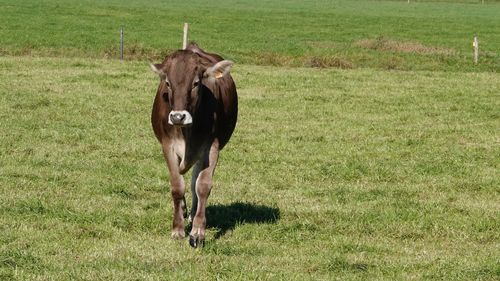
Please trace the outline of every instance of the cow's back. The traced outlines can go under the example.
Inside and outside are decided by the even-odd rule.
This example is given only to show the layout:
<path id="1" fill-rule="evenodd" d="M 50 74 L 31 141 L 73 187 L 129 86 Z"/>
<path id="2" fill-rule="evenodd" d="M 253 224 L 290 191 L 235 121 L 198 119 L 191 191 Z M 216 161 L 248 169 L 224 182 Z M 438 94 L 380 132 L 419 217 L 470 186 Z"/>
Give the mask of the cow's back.
<path id="1" fill-rule="evenodd" d="M 221 150 L 229 140 L 235 128 L 237 120 L 238 107 L 237 98 L 237 93 L 235 84 L 231 76 L 229 74 L 228 76 L 217 80 L 218 94 L 216 89 L 212 90 L 215 96 L 219 98 L 218 104 L 218 108 L 216 124 L 216 134 L 219 140 Z"/>

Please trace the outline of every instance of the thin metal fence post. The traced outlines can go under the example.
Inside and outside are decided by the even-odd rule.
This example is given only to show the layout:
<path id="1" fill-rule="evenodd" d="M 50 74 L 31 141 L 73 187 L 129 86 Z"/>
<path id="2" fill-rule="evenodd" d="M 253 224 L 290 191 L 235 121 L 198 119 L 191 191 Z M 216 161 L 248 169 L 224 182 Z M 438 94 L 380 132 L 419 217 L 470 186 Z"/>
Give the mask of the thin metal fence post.
<path id="1" fill-rule="evenodd" d="M 124 59 L 124 32 L 123 27 L 122 25 L 120 32 L 120 60 L 123 61 Z"/>

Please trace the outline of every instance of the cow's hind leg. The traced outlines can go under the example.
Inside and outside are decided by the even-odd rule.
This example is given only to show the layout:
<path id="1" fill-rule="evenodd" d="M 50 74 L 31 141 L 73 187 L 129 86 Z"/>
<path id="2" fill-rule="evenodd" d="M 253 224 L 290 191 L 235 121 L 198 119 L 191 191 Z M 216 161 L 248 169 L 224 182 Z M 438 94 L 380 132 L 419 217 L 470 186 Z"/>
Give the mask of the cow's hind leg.
<path id="1" fill-rule="evenodd" d="M 191 188 L 192 200 L 191 211 L 189 217 L 189 222 L 192 222 L 194 217 L 196 214 L 198 202 L 198 197 L 196 191 L 196 183 L 199 175 L 203 167 L 202 168 L 204 161 L 202 160 L 197 161 L 194 166 L 192 171 Z"/>
<path id="2" fill-rule="evenodd" d="M 207 200 L 212 187 L 212 179 L 218 158 L 219 150 L 218 140 L 215 140 L 207 151 L 203 155 L 203 157 L 199 160 L 199 164 L 200 171 L 196 180 L 196 185 L 195 187 L 198 200 L 196 212 L 193 218 L 192 227 L 190 234 L 190 245 L 193 247 L 197 247 L 202 244 L 205 238 L 206 219 L 205 208 L 206 210 Z"/>

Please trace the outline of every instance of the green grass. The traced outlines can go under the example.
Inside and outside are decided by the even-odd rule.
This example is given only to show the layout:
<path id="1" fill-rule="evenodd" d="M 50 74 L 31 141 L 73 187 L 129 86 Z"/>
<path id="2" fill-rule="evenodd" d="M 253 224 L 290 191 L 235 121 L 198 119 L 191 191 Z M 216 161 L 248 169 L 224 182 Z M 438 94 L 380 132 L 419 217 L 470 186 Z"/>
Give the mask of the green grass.
<path id="1" fill-rule="evenodd" d="M 114 0 L 20 1 L 0 0 L 0 280 L 437 280 L 500 280 L 500 156 L 499 1 L 457 1 L 325 1 L 206 1 Z M 236 61 L 233 73 L 239 90 L 240 114 L 235 134 L 221 155 L 208 210 L 208 235 L 205 247 L 193 251 L 186 242 L 170 240 L 172 209 L 166 166 L 150 126 L 150 111 L 158 80 L 145 61 L 159 60 L 169 51 L 180 47 L 182 22 L 190 22 L 190 37 L 204 47 Z M 119 29 L 125 26 L 126 62 L 117 61 Z M 478 34 L 481 48 L 480 65 L 472 65 L 472 35 Z"/>
<path id="2" fill-rule="evenodd" d="M 192 250 L 186 241 L 172 241 L 169 235 L 172 211 L 165 165 L 150 126 L 149 114 L 158 79 L 144 63 L 72 58 L 2 57 L 0 61 L 0 231 L 0 279 L 9 280 L 312 280 L 494 280 L 500 279 L 499 254 L 500 247 L 499 110 L 500 79 L 496 73 L 403 72 L 367 69 L 343 70 L 236 65 L 232 71 L 239 88 L 240 114 L 235 134 L 221 155 L 210 200 L 208 237 L 205 248 Z"/>
<path id="3" fill-rule="evenodd" d="M 119 30 L 122 25 L 125 29 L 125 50 L 127 59 L 160 60 L 168 51 L 181 47 L 182 22 L 190 22 L 190 38 L 209 50 L 215 50 L 239 63 L 264 65 L 329 67 L 342 68 L 374 68 L 408 70 L 483 71 L 500 72 L 500 35 L 498 31 L 500 8 L 499 1 L 487 0 L 484 6 L 478 1 L 420 1 L 409 4 L 404 1 L 366 1 L 328 0 L 306 1 L 297 0 L 277 1 L 180 1 L 142 0 L 122 1 L 68 0 L 63 2 L 54 0 L 36 1 L 0 0 L 0 53 L 12 55 L 92 57 L 97 58 L 118 58 Z M 481 53 L 479 66 L 474 66 L 472 62 L 472 41 L 475 34 L 479 36 Z"/>

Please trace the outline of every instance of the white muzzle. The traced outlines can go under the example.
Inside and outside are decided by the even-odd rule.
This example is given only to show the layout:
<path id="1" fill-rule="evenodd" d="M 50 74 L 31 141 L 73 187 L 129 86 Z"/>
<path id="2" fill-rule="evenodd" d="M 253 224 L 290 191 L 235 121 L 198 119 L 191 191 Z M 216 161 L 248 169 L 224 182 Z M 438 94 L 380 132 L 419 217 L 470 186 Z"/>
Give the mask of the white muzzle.
<path id="1" fill-rule="evenodd" d="M 191 114 L 187 111 L 185 110 L 181 110 L 183 111 L 171 111 L 169 114 L 168 123 L 172 125 L 179 126 L 184 126 L 191 125 L 192 123 L 192 118 Z"/>

